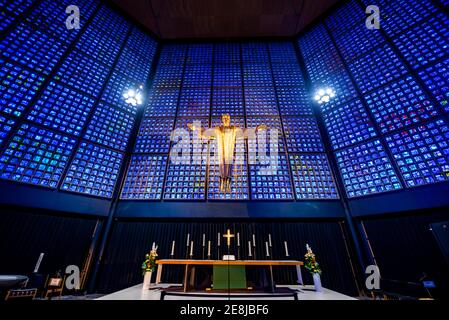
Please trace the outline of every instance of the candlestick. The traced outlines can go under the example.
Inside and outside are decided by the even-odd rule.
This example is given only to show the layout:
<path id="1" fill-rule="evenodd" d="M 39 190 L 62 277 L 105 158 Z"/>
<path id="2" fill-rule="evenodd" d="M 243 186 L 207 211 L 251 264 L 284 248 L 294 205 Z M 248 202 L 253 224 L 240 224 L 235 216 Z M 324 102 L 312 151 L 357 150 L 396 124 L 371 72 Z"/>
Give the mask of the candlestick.
<path id="1" fill-rule="evenodd" d="M 190 235 L 188 232 L 187 238 L 187 242 L 186 246 L 189 247 L 190 241 Z"/>
<path id="2" fill-rule="evenodd" d="M 269 242 L 269 247 L 273 247 L 272 246 L 271 234 L 270 233 L 268 238 Z"/>
<path id="3" fill-rule="evenodd" d="M 190 256 L 193 256 L 193 241 L 191 241 L 190 246 Z"/>
<path id="4" fill-rule="evenodd" d="M 175 242 L 176 241 L 172 241 L 171 256 L 174 256 Z"/>
<path id="5" fill-rule="evenodd" d="M 248 256 L 251 257 L 252 257 L 251 245 L 251 241 L 248 241 L 248 247 L 249 251 Z"/>
<path id="6" fill-rule="evenodd" d="M 202 246 L 205 247 L 205 234 L 203 234 Z"/>
<path id="7" fill-rule="evenodd" d="M 218 235 L 217 245 L 220 246 L 220 244 L 221 236 L 219 232 Z"/>
<path id="8" fill-rule="evenodd" d="M 252 235 L 253 239 L 253 247 L 257 247 L 256 246 L 255 234 Z"/>
<path id="9" fill-rule="evenodd" d="M 286 257 L 289 257 L 289 254 L 287 245 L 287 241 L 284 241 L 285 253 Z"/>
<path id="10" fill-rule="evenodd" d="M 237 233 L 237 246 L 240 247 L 240 235 L 241 234 Z"/>
<path id="11" fill-rule="evenodd" d="M 211 253 L 211 242 L 209 239 L 208 244 L 208 257 L 210 257 Z"/>
<path id="12" fill-rule="evenodd" d="M 268 242 L 265 242 L 266 246 L 266 256 L 269 257 L 270 256 L 269 251 L 269 246 Z"/>

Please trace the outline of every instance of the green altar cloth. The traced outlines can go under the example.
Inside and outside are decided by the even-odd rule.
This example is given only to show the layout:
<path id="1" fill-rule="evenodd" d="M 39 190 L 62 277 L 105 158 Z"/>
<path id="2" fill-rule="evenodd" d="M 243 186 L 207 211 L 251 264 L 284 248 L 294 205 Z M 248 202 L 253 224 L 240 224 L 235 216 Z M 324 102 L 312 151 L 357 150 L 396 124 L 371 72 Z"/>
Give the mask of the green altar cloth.
<path id="1" fill-rule="evenodd" d="M 213 285 L 213 289 L 247 289 L 246 278 L 246 270 L 245 266 L 233 266 L 217 265 L 213 265 L 213 280 L 212 278 Z"/>

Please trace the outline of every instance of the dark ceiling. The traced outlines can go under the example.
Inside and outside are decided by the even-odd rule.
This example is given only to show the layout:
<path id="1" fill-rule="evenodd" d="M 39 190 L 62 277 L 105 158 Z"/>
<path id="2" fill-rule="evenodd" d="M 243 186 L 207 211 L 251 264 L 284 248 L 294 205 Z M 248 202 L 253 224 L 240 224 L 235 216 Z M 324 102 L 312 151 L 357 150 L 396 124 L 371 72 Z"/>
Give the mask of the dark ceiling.
<path id="1" fill-rule="evenodd" d="M 295 35 L 316 18 L 339 0 L 109 0 L 121 8 L 162 39 L 221 38 L 270 37 L 285 37 Z"/>

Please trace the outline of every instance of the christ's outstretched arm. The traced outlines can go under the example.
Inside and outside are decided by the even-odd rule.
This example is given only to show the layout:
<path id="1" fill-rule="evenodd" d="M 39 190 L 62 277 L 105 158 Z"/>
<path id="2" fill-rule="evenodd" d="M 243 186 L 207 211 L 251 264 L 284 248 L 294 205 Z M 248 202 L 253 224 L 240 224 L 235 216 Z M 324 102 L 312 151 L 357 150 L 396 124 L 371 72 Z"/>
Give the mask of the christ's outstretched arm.
<path id="1" fill-rule="evenodd" d="M 201 139 L 212 139 L 216 138 L 214 134 L 210 134 L 211 131 L 214 132 L 215 132 L 215 127 L 207 129 L 203 129 L 202 127 L 197 127 L 193 124 L 187 124 L 188 128 L 193 131 L 197 131 L 199 132 L 198 134 Z M 205 133 L 209 133 L 209 134 L 205 134 Z"/>

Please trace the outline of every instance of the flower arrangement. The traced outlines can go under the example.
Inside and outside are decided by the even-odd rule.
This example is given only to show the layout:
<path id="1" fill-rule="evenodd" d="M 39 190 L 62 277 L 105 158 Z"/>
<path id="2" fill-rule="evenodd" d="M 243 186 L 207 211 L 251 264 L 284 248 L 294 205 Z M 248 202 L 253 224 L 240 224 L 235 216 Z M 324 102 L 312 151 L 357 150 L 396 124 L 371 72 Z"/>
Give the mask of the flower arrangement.
<path id="1" fill-rule="evenodd" d="M 150 252 L 150 253 L 145 255 L 145 260 L 142 265 L 142 275 L 145 275 L 145 273 L 150 272 L 154 272 L 156 269 L 156 260 L 158 255 L 157 252 L 157 247 L 153 247 L 153 248 Z"/>
<path id="2" fill-rule="evenodd" d="M 317 261 L 316 260 L 315 254 L 313 252 L 310 246 L 308 244 L 306 245 L 307 251 L 307 252 L 305 256 L 305 268 L 311 272 L 312 274 L 316 274 L 321 275 L 322 272 L 320 267 Z"/>

